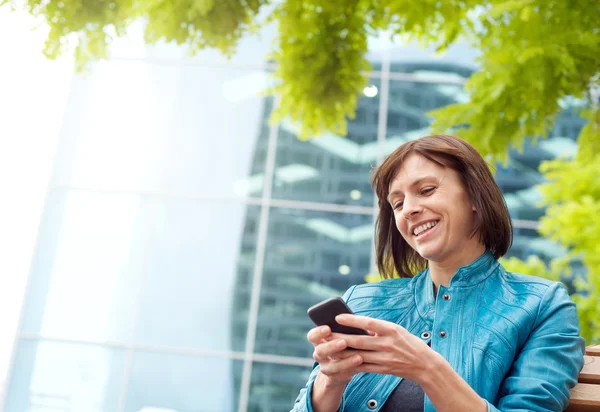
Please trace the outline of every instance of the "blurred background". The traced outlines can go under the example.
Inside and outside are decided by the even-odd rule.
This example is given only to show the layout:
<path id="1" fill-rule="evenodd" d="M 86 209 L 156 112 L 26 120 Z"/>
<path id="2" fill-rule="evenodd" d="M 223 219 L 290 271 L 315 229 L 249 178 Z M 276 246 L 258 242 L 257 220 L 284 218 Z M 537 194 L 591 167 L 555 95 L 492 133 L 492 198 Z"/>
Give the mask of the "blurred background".
<path id="1" fill-rule="evenodd" d="M 43 25 L 31 31 L 34 21 L 29 15 L 0 8 L 0 179 L 3 195 L 0 229 L 0 370 L 3 411 L 124 411 L 128 412 L 247 411 L 288 411 L 310 372 L 312 350 L 304 336 L 311 326 L 305 309 L 323 299 L 340 294 L 374 271 L 373 230 L 375 198 L 369 184 L 370 172 L 384 156 L 406 141 L 429 134 L 427 111 L 469 99 L 462 86 L 476 68 L 476 51 L 459 42 L 442 55 L 410 44 L 393 44 L 383 36 L 369 39 L 370 81 L 360 95 L 356 118 L 349 122 L 347 138 L 327 134 L 301 142 L 291 122 L 271 126 L 268 121 L 276 101 L 262 92 L 272 84 L 274 65 L 265 58 L 277 30 L 268 24 L 258 36 L 244 38 L 230 61 L 211 49 L 190 57 L 185 47 L 171 44 L 144 45 L 143 28 L 135 25 L 112 46 L 110 59 L 92 63 L 84 73 L 76 73 L 70 55 L 50 62 L 41 53 L 47 29 Z M 546 140 L 511 154 L 509 163 L 497 165 L 495 177 L 506 198 L 516 232 L 510 255 L 525 259 L 534 254 L 546 262 L 565 253 L 561 246 L 538 235 L 540 193 L 533 187 L 544 180 L 538 170 L 541 161 L 577 152 L 576 138 L 585 122 L 578 116 L 576 100 L 568 101 Z"/>

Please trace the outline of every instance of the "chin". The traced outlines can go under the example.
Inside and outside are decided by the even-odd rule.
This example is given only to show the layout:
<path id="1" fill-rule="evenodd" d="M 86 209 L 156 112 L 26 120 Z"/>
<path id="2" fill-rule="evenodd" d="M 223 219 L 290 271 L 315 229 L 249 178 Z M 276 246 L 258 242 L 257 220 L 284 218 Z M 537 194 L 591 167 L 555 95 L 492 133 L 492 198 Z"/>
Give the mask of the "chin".
<path id="1" fill-rule="evenodd" d="M 415 249 L 420 256 L 425 259 L 429 261 L 438 261 L 441 254 L 441 251 L 434 245 L 425 245 L 423 246 Z"/>

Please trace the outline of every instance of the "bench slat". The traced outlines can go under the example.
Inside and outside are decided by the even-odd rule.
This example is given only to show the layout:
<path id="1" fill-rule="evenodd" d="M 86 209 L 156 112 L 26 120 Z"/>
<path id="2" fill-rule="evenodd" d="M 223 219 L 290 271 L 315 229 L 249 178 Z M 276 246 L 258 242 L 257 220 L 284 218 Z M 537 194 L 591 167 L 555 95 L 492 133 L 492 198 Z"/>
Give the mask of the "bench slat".
<path id="1" fill-rule="evenodd" d="M 593 346 L 588 346 L 586 349 L 586 355 L 591 356 L 600 356 L 600 345 L 591 345 Z"/>
<path id="2" fill-rule="evenodd" d="M 600 406 L 600 387 L 597 385 L 591 384 L 579 383 L 571 391 L 570 407 L 565 411 L 570 412 L 578 412 L 597 411 Z"/>
<path id="3" fill-rule="evenodd" d="M 600 385 L 600 361 L 600 357 L 590 356 L 584 356 L 584 366 L 580 373 L 578 381 L 581 383 L 593 384 Z M 600 390 L 600 386 L 599 385 L 598 390 Z"/>
<path id="4" fill-rule="evenodd" d="M 571 391 L 570 405 L 565 412 L 589 412 L 600 411 L 600 344 L 586 347 L 586 355 L 584 358 L 584 366 L 579 376 L 579 382 Z"/>

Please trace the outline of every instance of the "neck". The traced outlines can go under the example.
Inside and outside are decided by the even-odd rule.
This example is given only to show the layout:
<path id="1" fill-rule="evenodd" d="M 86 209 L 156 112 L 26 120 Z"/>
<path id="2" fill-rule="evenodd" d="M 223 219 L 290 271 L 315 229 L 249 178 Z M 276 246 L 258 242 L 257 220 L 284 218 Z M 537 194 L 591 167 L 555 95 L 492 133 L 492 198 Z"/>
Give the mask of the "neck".
<path id="1" fill-rule="evenodd" d="M 434 284 L 434 296 L 437 296 L 437 291 L 440 285 L 448 287 L 452 278 L 460 267 L 468 265 L 478 259 L 486 250 L 484 245 L 479 244 L 475 247 L 465 248 L 463 253 L 457 254 L 449 257 L 441 261 L 429 261 L 429 270 L 431 278 Z"/>

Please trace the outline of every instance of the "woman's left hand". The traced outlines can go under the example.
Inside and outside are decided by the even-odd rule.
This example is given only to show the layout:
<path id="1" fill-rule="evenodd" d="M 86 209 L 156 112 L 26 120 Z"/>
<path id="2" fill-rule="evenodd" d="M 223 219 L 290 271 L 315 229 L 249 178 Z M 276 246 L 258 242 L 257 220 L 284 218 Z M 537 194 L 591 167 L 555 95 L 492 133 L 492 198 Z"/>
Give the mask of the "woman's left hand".
<path id="1" fill-rule="evenodd" d="M 339 324 L 367 330 L 372 336 L 359 335 L 335 334 L 337 338 L 341 338 L 345 340 L 349 349 L 362 357 L 364 363 L 358 367 L 357 371 L 384 374 L 390 374 L 410 379 L 418 383 L 442 358 L 438 353 L 433 350 L 422 340 L 395 323 L 363 316 L 345 314 L 336 316 L 336 320 Z"/>

